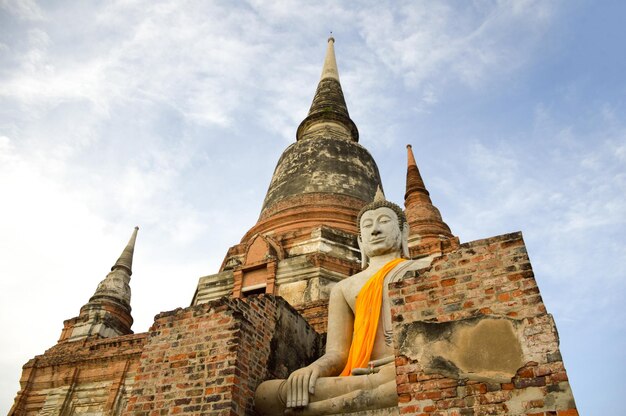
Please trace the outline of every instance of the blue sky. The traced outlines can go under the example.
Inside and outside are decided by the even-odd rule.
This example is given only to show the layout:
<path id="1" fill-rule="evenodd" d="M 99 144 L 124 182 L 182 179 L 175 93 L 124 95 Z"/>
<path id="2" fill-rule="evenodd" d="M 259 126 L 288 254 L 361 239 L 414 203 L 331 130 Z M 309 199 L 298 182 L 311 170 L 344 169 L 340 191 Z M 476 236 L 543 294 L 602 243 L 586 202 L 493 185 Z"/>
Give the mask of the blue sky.
<path id="1" fill-rule="evenodd" d="M 626 293 L 626 81 L 626 3 L 615 1 L 481 1 L 465 2 L 371 1 L 339 2 L 253 1 L 243 2 L 167 1 L 47 2 L 0 0 L 0 271 L 0 321 L 2 328 L 0 367 L 0 409 L 8 412 L 17 391 L 21 365 L 57 342 L 64 320 L 76 316 L 121 252 L 135 225 L 140 225 L 131 288 L 135 332 L 146 331 L 157 313 L 189 305 L 199 277 L 216 272 L 227 250 L 255 223 L 279 154 L 295 139 L 295 130 L 308 111 L 320 73 L 329 31 L 333 30 L 340 76 L 350 113 L 360 132 L 360 141 L 377 160 L 388 199 L 402 203 L 406 165 L 405 145 L 410 142 L 432 199 L 455 234 L 464 242 L 522 230 L 545 304 L 557 321 L 565 363 L 581 415 L 615 414 L 626 391 L 621 375 L 626 368 L 626 316 L 623 305 Z"/>

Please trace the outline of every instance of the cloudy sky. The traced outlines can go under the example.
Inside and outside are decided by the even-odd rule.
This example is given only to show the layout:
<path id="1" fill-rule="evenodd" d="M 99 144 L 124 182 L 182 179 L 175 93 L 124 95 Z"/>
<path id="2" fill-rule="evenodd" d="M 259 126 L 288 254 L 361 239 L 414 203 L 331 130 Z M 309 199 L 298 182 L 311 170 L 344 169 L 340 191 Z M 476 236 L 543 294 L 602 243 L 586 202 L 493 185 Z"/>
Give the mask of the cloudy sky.
<path id="1" fill-rule="evenodd" d="M 428 189 L 446 221 L 463 242 L 522 230 L 543 297 L 559 328 L 562 352 L 581 415 L 616 414 L 626 393 L 622 375 L 626 367 L 626 243 L 626 24 L 626 3 L 619 1 L 475 1 L 471 2 L 369 1 L 111 1 L 103 2 L 0 0 L 0 347 L 0 412 L 8 412 L 18 388 L 22 364 L 56 343 L 64 320 L 76 316 L 121 252 L 135 225 L 140 225 L 131 288 L 135 332 L 147 331 L 156 313 L 189 305 L 199 277 L 216 272 L 227 250 L 256 222 L 273 169 L 282 151 L 295 140 L 295 130 L 308 111 L 320 73 L 329 31 L 333 31 L 341 80 L 352 119 L 360 129 L 360 141 L 378 162 L 388 199 L 402 203 L 406 163 L 405 145 L 410 142 Z"/>

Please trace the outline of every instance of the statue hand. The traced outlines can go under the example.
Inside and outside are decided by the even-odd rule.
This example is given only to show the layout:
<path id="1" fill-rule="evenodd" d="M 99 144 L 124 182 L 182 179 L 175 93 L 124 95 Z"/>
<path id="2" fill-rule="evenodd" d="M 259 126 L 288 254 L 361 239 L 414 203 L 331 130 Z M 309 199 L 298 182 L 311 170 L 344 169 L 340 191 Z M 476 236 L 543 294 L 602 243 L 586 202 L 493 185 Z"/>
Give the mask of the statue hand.
<path id="1" fill-rule="evenodd" d="M 287 380 L 287 391 L 286 408 L 305 407 L 309 404 L 309 394 L 315 394 L 315 382 L 319 376 L 319 369 L 317 365 L 313 364 L 295 371 L 291 374 Z"/>

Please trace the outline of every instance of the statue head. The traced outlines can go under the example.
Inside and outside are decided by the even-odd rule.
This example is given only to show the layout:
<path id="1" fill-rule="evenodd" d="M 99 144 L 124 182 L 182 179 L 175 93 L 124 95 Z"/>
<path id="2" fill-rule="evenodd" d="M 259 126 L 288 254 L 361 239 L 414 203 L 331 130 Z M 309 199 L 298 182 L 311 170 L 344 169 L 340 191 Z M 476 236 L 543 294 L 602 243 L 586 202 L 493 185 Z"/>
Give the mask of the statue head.
<path id="1" fill-rule="evenodd" d="M 405 214 L 399 206 L 389 201 L 387 201 L 379 188 L 374 199 L 374 201 L 364 206 L 358 215 L 357 220 L 359 227 L 359 231 L 358 244 L 361 251 L 362 265 L 364 269 L 369 262 L 369 258 L 386 254 L 392 252 L 397 251 L 404 257 L 409 258 L 408 247 L 408 237 L 409 229 Z"/>

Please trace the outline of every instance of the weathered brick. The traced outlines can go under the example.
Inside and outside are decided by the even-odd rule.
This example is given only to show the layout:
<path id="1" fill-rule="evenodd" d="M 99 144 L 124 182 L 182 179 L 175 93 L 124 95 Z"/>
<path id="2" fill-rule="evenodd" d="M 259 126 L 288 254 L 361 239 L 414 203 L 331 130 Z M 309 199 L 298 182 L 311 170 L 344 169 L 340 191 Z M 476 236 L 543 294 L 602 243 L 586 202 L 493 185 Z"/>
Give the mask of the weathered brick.
<path id="1" fill-rule="evenodd" d="M 410 374 L 401 386 L 406 391 L 415 391 L 414 400 L 422 404 L 421 412 L 432 415 L 444 412 L 449 415 L 476 414 L 505 414 L 513 390 L 541 387 L 566 381 L 565 369 L 549 367 L 563 363 L 559 353 L 548 353 L 546 359 L 538 360 L 547 351 L 558 347 L 558 341 L 540 295 L 520 232 L 506 235 L 464 244 L 457 250 L 435 260 L 430 270 L 421 271 L 421 281 L 402 281 L 394 284 L 394 289 L 405 296 L 403 304 L 394 304 L 393 316 L 402 316 L 402 320 L 393 320 L 396 332 L 409 327 L 414 321 L 446 322 L 476 317 L 508 317 L 524 323 L 525 332 L 520 342 L 526 344 L 525 349 L 535 362 L 528 362 L 509 383 L 481 383 L 469 381 L 466 386 L 450 387 L 459 398 L 451 397 L 445 386 L 436 386 L 437 376 L 424 374 L 419 370 L 410 373 L 398 368 L 399 373 Z M 544 408 L 548 402 L 540 398 L 535 398 L 526 405 Z M 437 411 L 423 405 L 427 400 L 435 402 Z M 400 403 L 401 414 L 409 414 L 405 407 L 410 404 Z M 549 393 L 549 386 L 543 390 L 545 395 Z M 414 414 L 420 414 L 418 409 L 413 407 Z"/>

